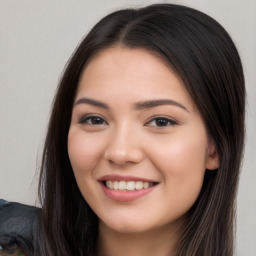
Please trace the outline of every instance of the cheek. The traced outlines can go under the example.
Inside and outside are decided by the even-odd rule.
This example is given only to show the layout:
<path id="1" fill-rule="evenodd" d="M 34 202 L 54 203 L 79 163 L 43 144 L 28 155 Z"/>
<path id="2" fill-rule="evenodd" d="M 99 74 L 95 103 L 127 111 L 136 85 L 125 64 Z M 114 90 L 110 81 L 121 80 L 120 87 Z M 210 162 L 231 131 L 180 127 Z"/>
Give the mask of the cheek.
<path id="1" fill-rule="evenodd" d="M 102 146 L 99 140 L 97 140 L 92 136 L 88 136 L 82 131 L 77 131 L 74 129 L 70 129 L 68 137 L 68 152 L 71 164 L 77 184 L 81 193 L 86 201 L 91 205 L 93 205 L 95 199 L 94 194 L 95 196 L 95 186 L 92 181 L 94 178 L 95 173 L 94 172 L 95 168 L 98 163 L 101 156 Z"/>
<path id="2" fill-rule="evenodd" d="M 202 137 L 196 136 L 190 136 L 183 133 L 177 134 L 169 138 L 165 138 L 159 139 L 155 142 L 150 142 L 155 146 L 150 148 L 151 152 L 151 157 L 163 171 L 165 171 L 171 175 L 185 175 L 188 173 L 195 173 L 200 172 L 205 169 L 207 152 L 207 137 L 202 134 Z"/>
<path id="3" fill-rule="evenodd" d="M 171 143 L 166 143 L 166 140 L 162 142 L 166 145 L 157 144 L 160 147 L 156 147 L 154 152 L 152 152 L 152 158 L 154 163 L 163 175 L 165 185 L 169 195 L 171 196 L 176 208 L 188 210 L 195 202 L 200 192 L 203 182 L 205 171 L 205 166 L 207 147 L 207 140 L 203 137 L 202 139 L 189 137 L 183 135 L 182 137 L 176 136 L 176 138 L 171 140 Z"/>
<path id="4" fill-rule="evenodd" d="M 86 134 L 82 132 L 78 132 L 70 130 L 68 137 L 68 152 L 71 164 L 75 175 L 79 174 L 82 175 L 92 174 L 91 172 L 94 168 L 97 163 L 98 163 L 99 159 L 101 156 L 101 152 L 102 146 L 99 141 L 100 140 L 94 140 L 92 137 L 94 136 L 86 136 Z"/>

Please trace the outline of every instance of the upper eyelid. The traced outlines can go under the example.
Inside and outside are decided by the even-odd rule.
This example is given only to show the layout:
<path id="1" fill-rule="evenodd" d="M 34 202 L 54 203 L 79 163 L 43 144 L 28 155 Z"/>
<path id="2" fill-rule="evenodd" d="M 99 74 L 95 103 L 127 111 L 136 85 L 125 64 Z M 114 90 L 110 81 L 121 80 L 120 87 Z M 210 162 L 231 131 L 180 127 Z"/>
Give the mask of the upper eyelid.
<path id="1" fill-rule="evenodd" d="M 107 119 L 98 114 L 84 114 L 86 115 L 82 115 L 82 117 L 78 118 L 78 123 L 82 123 L 83 121 L 83 120 L 95 117 L 98 117 L 105 121 L 108 125 L 108 121 L 106 120 Z"/>
<path id="2" fill-rule="evenodd" d="M 175 122 L 176 124 L 180 124 L 180 122 L 176 120 L 176 119 L 169 116 L 163 115 L 154 115 L 147 119 L 148 120 L 144 123 L 147 124 L 155 120 L 156 119 L 161 118 L 166 119 L 172 122 Z M 94 117 L 98 117 L 102 119 L 108 124 L 109 122 L 106 117 L 102 116 L 101 114 L 95 113 L 89 113 L 85 114 L 78 118 L 78 122 L 80 123 L 83 119 L 88 118 Z"/>
<path id="3" fill-rule="evenodd" d="M 180 123 L 174 118 L 168 116 L 162 115 L 157 115 L 155 116 L 154 116 L 148 119 L 149 120 L 145 123 L 148 123 L 156 119 L 161 118 L 169 120 L 178 124 Z"/>

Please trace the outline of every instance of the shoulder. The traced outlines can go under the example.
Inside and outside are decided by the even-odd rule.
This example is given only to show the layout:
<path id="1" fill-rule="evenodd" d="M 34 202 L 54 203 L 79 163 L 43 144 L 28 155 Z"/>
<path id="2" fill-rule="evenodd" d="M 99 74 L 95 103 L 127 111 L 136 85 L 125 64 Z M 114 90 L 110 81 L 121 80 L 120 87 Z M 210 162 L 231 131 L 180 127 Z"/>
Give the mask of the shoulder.
<path id="1" fill-rule="evenodd" d="M 0 199 L 0 209 L 1 207 L 2 206 L 8 203 L 8 202 L 2 199 Z"/>
<path id="2" fill-rule="evenodd" d="M 4 200 L 0 199 L 0 236 L 4 233 L 12 233 L 27 234 L 32 232 L 31 228 L 36 224 L 37 224 L 41 211 L 41 209 L 36 207 L 22 204 L 14 202 L 8 202 Z"/>
<path id="3" fill-rule="evenodd" d="M 35 241 L 38 227 L 38 223 L 40 219 L 41 215 L 41 209 L 36 207 L 22 204 L 14 202 L 8 202 L 0 198 L 0 244 L 2 248 L 7 250 L 17 248 L 24 247 L 33 248 Z"/>

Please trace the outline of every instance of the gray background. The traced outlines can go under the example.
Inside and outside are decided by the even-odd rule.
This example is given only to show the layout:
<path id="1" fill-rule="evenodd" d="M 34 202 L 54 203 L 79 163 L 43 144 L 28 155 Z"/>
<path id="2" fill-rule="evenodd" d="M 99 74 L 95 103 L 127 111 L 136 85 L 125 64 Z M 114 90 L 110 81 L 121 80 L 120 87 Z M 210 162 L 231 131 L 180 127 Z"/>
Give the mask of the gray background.
<path id="1" fill-rule="evenodd" d="M 59 77 L 67 60 L 84 34 L 88 32 L 92 25 L 106 14 L 123 7 L 129 7 L 142 6 L 161 1 L 137 0 L 68 0 L 0 0 L 0 198 L 31 204 L 36 204 L 37 192 L 38 172 L 40 165 L 40 157 L 52 100 Z M 174 0 L 165 2 L 181 4 L 196 8 L 210 15 L 220 22 L 227 30 L 235 42 L 241 55 L 244 67 L 248 97 L 247 122 L 247 136 L 245 156 L 241 177 L 238 196 L 237 223 L 237 255 L 245 256 L 256 256 L 256 167 L 256 135 L 255 131 L 256 123 L 256 90 L 255 86 L 256 62 L 256 0 Z"/>

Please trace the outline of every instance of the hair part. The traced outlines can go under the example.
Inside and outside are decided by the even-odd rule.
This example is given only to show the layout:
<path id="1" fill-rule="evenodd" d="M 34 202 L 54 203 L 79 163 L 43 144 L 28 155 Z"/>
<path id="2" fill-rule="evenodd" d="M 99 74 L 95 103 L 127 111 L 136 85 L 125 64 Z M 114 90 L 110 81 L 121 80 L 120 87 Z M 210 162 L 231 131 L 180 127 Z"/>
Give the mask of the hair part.
<path id="1" fill-rule="evenodd" d="M 204 182 L 201 192 L 196 202 L 187 214 L 185 224 L 182 228 L 180 238 L 175 250 L 175 254 L 180 256 L 215 255 L 222 256 L 233 255 L 233 234 L 235 207 L 235 202 L 240 166 L 244 144 L 245 86 L 242 65 L 236 47 L 223 27 L 210 17 L 196 10 L 184 6 L 169 4 L 157 4 L 139 9 L 128 9 L 115 12 L 107 16 L 94 26 L 75 51 L 66 68 L 59 85 L 54 101 L 43 154 L 39 191 L 43 210 L 40 245 L 41 255 L 88 255 L 92 256 L 97 254 L 98 221 L 96 216 L 84 199 L 79 190 L 74 177 L 67 150 L 67 139 L 74 101 L 80 76 L 88 62 L 98 53 L 106 48 L 118 45 L 128 48 L 143 48 L 160 56 L 178 75 L 183 81 L 187 90 L 201 114 L 208 132 L 215 144 L 220 160 L 220 167 L 216 170 L 206 170 Z"/>

